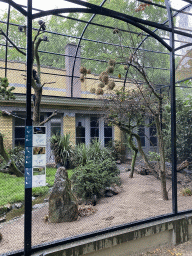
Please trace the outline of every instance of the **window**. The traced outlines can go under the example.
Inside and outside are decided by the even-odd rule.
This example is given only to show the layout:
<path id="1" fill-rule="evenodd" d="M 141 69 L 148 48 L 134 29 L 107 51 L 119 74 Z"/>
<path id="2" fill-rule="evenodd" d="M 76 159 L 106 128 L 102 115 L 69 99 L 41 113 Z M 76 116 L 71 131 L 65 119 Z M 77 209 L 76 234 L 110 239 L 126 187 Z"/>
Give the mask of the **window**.
<path id="1" fill-rule="evenodd" d="M 15 139 L 14 143 L 15 141 L 15 146 L 19 146 L 24 147 L 25 145 L 25 120 L 26 116 L 23 114 L 14 114 L 18 117 L 15 117 L 15 128 L 14 135 Z"/>
<path id="2" fill-rule="evenodd" d="M 138 131 L 138 135 L 140 136 L 141 142 L 142 147 L 145 147 L 145 127 L 142 125 L 140 125 Z"/>
<path id="3" fill-rule="evenodd" d="M 108 124 L 104 123 L 104 145 L 105 147 L 110 143 L 108 142 L 112 141 L 112 127 L 107 125 Z"/>
<path id="4" fill-rule="evenodd" d="M 95 117 L 93 116 L 91 117 L 90 118 L 90 131 L 91 143 L 92 141 L 92 140 L 96 138 L 99 139 L 99 118 L 95 116 Z"/>
<path id="5" fill-rule="evenodd" d="M 14 138 L 14 142 L 15 146 L 19 146 L 24 147 L 25 145 L 25 121 L 26 117 L 25 113 L 15 113 L 13 114 L 17 117 L 15 117 L 15 121 Z M 40 117 L 40 121 L 41 123 L 44 119 L 44 115 L 41 115 Z"/>
<path id="6" fill-rule="evenodd" d="M 85 143 L 85 127 L 82 126 L 82 122 L 79 121 L 77 126 L 76 129 L 76 144 Z"/>
<path id="7" fill-rule="evenodd" d="M 61 135 L 61 122 L 51 122 L 51 136 L 54 135 Z"/>

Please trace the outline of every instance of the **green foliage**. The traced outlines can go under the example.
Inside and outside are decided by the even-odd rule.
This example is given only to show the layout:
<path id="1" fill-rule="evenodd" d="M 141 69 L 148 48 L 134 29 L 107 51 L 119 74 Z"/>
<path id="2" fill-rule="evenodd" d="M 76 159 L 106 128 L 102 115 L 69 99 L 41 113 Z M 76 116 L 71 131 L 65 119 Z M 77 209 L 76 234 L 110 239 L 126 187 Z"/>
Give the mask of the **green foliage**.
<path id="1" fill-rule="evenodd" d="M 103 161 L 94 161 L 92 160 L 87 162 L 85 166 L 81 165 L 74 169 L 73 173 L 71 178 L 73 186 L 73 190 L 76 194 L 79 197 L 85 199 L 89 199 L 93 197 L 93 195 L 98 195 L 96 196 L 101 197 L 105 187 L 107 187 L 114 183 L 119 184 L 119 170 L 118 170 L 115 162 L 110 159 L 106 159 Z"/>
<path id="2" fill-rule="evenodd" d="M 181 162 L 187 159 L 188 161 L 192 161 L 192 125 L 191 127 L 192 119 L 192 96 L 188 95 L 187 97 L 185 94 L 184 98 L 181 94 L 176 100 L 176 108 L 177 106 L 176 115 L 176 140 L 178 162 Z M 164 123 L 163 130 L 165 138 L 164 143 L 165 141 L 165 149 L 166 157 L 171 160 L 171 112 L 170 105 L 166 105 L 164 109 L 163 114 Z"/>
<path id="3" fill-rule="evenodd" d="M 150 151 L 148 153 L 148 157 L 150 161 L 160 161 L 160 154 L 156 152 Z"/>
<path id="4" fill-rule="evenodd" d="M 94 140 L 93 140 L 91 145 L 89 146 L 84 145 L 86 144 L 80 144 L 75 147 L 71 156 L 71 159 L 70 159 L 72 166 L 76 167 L 80 165 L 85 165 L 88 161 L 92 161 L 92 160 L 96 162 L 98 161 L 102 161 L 106 159 L 113 159 L 111 152 L 112 151 L 108 148 L 106 148 L 102 147 L 100 142 L 96 139 Z"/>
<path id="5" fill-rule="evenodd" d="M 66 167 L 69 160 L 69 158 L 72 153 L 72 146 L 70 142 L 70 134 L 62 135 L 54 134 L 51 138 L 50 140 L 51 144 L 51 148 L 53 151 L 55 158 L 56 165 L 57 164 L 59 164 Z"/>
<path id="6" fill-rule="evenodd" d="M 2 98 L 6 100 L 13 99 L 15 99 L 15 97 L 12 91 L 16 88 L 14 87 L 13 86 L 9 88 L 9 85 L 8 80 L 5 76 L 5 78 L 1 78 L 0 76 L 0 98 Z"/>
<path id="7" fill-rule="evenodd" d="M 190 188 L 184 188 L 181 190 L 181 194 L 184 196 L 192 196 L 192 192 Z"/>
<path id="8" fill-rule="evenodd" d="M 18 169 L 23 173 L 24 173 L 25 157 L 25 150 L 21 147 L 14 147 L 9 153 L 10 156 L 12 161 L 13 161 Z"/>

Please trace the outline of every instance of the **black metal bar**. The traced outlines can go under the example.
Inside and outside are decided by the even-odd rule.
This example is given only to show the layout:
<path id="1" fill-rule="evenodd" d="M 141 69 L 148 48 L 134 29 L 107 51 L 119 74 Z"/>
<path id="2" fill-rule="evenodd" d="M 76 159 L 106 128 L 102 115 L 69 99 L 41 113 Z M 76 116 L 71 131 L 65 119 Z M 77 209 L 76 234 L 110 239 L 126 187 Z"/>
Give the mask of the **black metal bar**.
<path id="1" fill-rule="evenodd" d="M 192 4 L 192 1 L 190 0 L 183 0 L 184 2 L 188 2 L 188 3 Z"/>
<path id="2" fill-rule="evenodd" d="M 27 26 L 27 77 L 26 106 L 27 117 L 26 120 L 26 126 L 32 126 L 31 111 L 31 88 L 32 68 L 33 59 L 32 54 L 32 0 L 28 0 L 28 5 Z M 32 187 L 26 188 L 26 185 L 25 188 L 25 201 L 24 230 L 24 255 L 27 256 L 31 255 L 31 243 L 32 223 Z"/>
<path id="3" fill-rule="evenodd" d="M 154 27 L 157 27 L 161 29 L 167 31 L 171 31 L 166 26 L 160 25 L 157 23 L 149 21 L 147 21 L 133 17 L 120 13 L 101 7 L 99 7 L 100 9 L 97 8 L 98 6 L 90 4 L 96 8 L 97 9 L 73 8 L 61 9 L 45 11 L 40 13 L 34 14 L 33 17 L 34 19 L 45 16 L 50 15 L 55 15 L 59 13 L 67 13 L 65 12 L 74 13 L 78 12 L 85 13 L 93 13 L 102 15 L 115 18 L 131 24 L 136 27 L 149 34 L 156 39 L 170 51 L 170 46 L 159 36 L 153 33 L 151 30 L 144 26 L 140 24 L 140 23 Z M 85 2 L 78 0 L 80 3 L 84 3 L 82 4 L 83 6 Z M 66 1 L 74 2 L 74 0 L 68 0 Z M 88 4 L 87 1 L 86 4 Z M 192 35 L 189 36 L 192 37 Z"/>
<path id="4" fill-rule="evenodd" d="M 188 44 L 183 45 L 179 47 L 175 48 L 175 52 L 186 47 L 191 46 L 192 46 L 192 43 L 188 43 Z"/>
<path id="5" fill-rule="evenodd" d="M 144 224 L 149 223 L 156 221 L 160 221 L 165 219 L 171 218 L 176 216 L 176 214 L 171 213 L 169 214 L 161 215 L 142 220 L 136 221 L 129 223 L 103 229 L 92 232 L 79 235 L 76 236 L 63 239 L 54 241 L 52 242 L 34 246 L 32 248 L 32 253 L 36 253 L 42 251 L 40 250 L 44 250 L 63 245 L 70 243 L 70 244 L 77 241 L 81 241 L 81 240 L 95 237 L 99 235 L 102 235 L 111 233 L 117 231 L 122 230 Z M 17 256 L 22 256 L 23 254 L 23 250 L 19 250 L 19 251 L 12 252 L 6 255 Z M 184 215 L 192 213 L 192 209 L 190 209 L 190 210 L 178 212 L 177 215 L 178 216 Z"/>
<path id="6" fill-rule="evenodd" d="M 2 0 L 0 1 L 8 4 L 9 4 L 24 15 L 25 16 L 27 16 L 27 12 L 22 8 L 20 4 L 18 4 L 11 0 Z"/>
<path id="7" fill-rule="evenodd" d="M 138 2 L 142 2 L 148 4 L 152 5 L 150 6 L 155 6 L 166 9 L 166 6 L 165 6 L 158 4 L 148 1 L 144 0 L 138 0 Z"/>
<path id="8" fill-rule="evenodd" d="M 172 30 L 170 34 L 170 43 L 172 50 L 170 53 L 170 79 L 171 99 L 171 142 L 172 162 L 172 206 L 173 214 L 177 214 L 178 210 L 177 201 L 177 163 L 176 142 L 176 102 L 175 97 L 176 99 L 175 86 L 175 60 L 174 51 L 174 24 L 173 20 L 172 11 L 168 0 L 165 0 L 165 2 L 167 9 L 169 21 L 169 25 Z"/>
<path id="9" fill-rule="evenodd" d="M 139 50 L 141 45 L 142 45 L 149 36 L 148 34 L 140 43 L 137 47 L 134 53 L 135 54 L 137 50 Z M 189 7 L 191 5 L 188 5 L 182 8 L 176 13 L 172 16 L 174 17 L 178 15 L 178 14 Z M 129 70 L 129 68 L 126 72 L 124 80 L 124 89 L 125 87 L 126 81 Z M 162 23 L 165 24 L 170 20 L 168 19 L 164 22 Z M 157 29 L 153 30 L 153 32 L 155 32 L 159 29 L 155 28 Z M 182 56 L 181 54 L 180 56 Z M 175 55 L 176 57 L 176 54 Z"/>
<path id="10" fill-rule="evenodd" d="M 6 42 L 5 57 L 5 77 L 7 77 L 7 62 L 8 48 L 8 41 L 6 38 Z M 8 9 L 7 24 L 6 34 L 8 38 L 9 32 L 9 28 L 10 14 L 10 5 L 9 3 Z"/>

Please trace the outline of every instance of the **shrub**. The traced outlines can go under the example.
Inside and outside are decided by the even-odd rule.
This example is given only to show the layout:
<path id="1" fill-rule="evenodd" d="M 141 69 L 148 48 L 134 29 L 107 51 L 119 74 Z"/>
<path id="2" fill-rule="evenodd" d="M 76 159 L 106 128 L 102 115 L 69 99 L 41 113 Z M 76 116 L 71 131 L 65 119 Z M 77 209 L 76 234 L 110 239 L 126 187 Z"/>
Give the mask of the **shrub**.
<path id="1" fill-rule="evenodd" d="M 9 154 L 10 154 L 11 158 L 11 159 L 15 164 L 18 169 L 23 173 L 24 173 L 25 163 L 25 150 L 21 147 L 16 147 L 12 149 Z"/>
<path id="2" fill-rule="evenodd" d="M 191 189 L 187 188 L 183 188 L 181 192 L 183 196 L 191 196 L 192 194 L 192 193 Z"/>
<path id="3" fill-rule="evenodd" d="M 73 186 L 73 190 L 78 197 L 85 199 L 90 199 L 95 195 L 100 198 L 103 195 L 104 189 L 114 183 L 119 184 L 120 181 L 119 174 L 120 173 L 117 167 L 115 162 L 110 159 L 106 159 L 103 161 L 88 161 L 85 166 L 81 165 L 74 169 L 73 173 L 71 178 Z"/>
<path id="4" fill-rule="evenodd" d="M 51 144 L 51 148 L 53 151 L 55 157 L 55 161 L 57 165 L 58 164 L 66 167 L 67 169 L 69 162 L 70 156 L 72 153 L 72 146 L 70 143 L 70 135 L 68 134 L 60 136 L 61 135 L 56 135 L 54 134 L 51 138 L 50 140 Z"/>
<path id="5" fill-rule="evenodd" d="M 71 156 L 71 158 L 70 160 L 73 166 L 76 167 L 80 165 L 85 165 L 87 162 L 92 160 L 97 161 L 102 161 L 106 159 L 109 159 L 114 160 L 114 159 L 109 148 L 106 148 L 102 147 L 100 142 L 96 139 L 94 140 L 93 140 L 91 145 L 89 146 L 84 145 L 86 144 L 80 144 L 76 146 Z"/>

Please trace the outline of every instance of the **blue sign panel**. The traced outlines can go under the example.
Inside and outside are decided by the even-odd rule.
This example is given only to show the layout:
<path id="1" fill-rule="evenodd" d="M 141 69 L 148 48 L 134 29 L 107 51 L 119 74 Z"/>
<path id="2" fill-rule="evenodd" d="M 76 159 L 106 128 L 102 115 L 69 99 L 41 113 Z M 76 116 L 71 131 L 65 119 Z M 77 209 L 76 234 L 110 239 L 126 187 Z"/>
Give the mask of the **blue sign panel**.
<path id="1" fill-rule="evenodd" d="M 33 143 L 33 127 L 31 126 L 26 126 L 25 129 L 25 188 L 32 188 L 32 163 Z"/>
<path id="2" fill-rule="evenodd" d="M 26 126 L 25 129 L 25 146 L 28 147 L 32 147 L 32 142 L 33 134 L 33 130 L 32 126 Z"/>
<path id="3" fill-rule="evenodd" d="M 32 188 L 32 168 L 25 168 L 25 188 Z"/>

